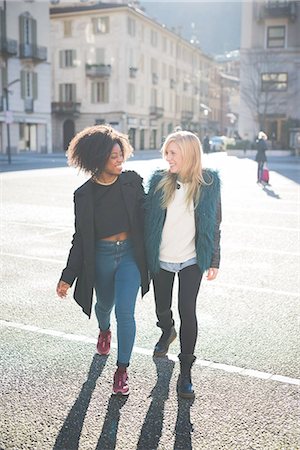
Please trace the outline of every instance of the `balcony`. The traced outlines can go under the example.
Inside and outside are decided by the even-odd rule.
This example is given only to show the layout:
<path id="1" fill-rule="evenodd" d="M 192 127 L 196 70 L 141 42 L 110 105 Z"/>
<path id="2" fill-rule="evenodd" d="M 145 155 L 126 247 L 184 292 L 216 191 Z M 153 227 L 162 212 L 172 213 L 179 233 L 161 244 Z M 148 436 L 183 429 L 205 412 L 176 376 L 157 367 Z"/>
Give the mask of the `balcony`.
<path id="1" fill-rule="evenodd" d="M 151 120 L 152 119 L 157 119 L 162 117 L 164 113 L 164 108 L 162 107 L 154 106 L 150 106 L 149 111 Z"/>
<path id="2" fill-rule="evenodd" d="M 112 69 L 111 65 L 99 64 L 86 64 L 86 76 L 93 77 L 106 78 L 110 77 Z"/>
<path id="3" fill-rule="evenodd" d="M 181 116 L 181 120 L 184 121 L 188 121 L 192 120 L 193 116 L 193 111 L 187 110 L 183 111 L 182 110 Z"/>
<path id="4" fill-rule="evenodd" d="M 8 56 L 12 56 L 17 54 L 17 41 L 12 39 L 4 38 L 2 37 L 0 40 L 0 55 Z"/>
<path id="5" fill-rule="evenodd" d="M 80 111 L 81 103 L 77 102 L 70 101 L 66 102 L 52 102 L 51 106 L 52 108 L 52 113 L 59 115 L 79 115 Z"/>
<path id="6" fill-rule="evenodd" d="M 268 1 L 263 4 L 257 6 L 258 10 L 257 11 L 257 20 L 260 21 L 267 19 L 274 18 L 288 18 L 292 22 L 296 21 L 297 15 L 297 1 Z"/>
<path id="7" fill-rule="evenodd" d="M 137 72 L 138 72 L 138 68 L 134 67 L 129 67 L 129 74 L 130 78 L 136 78 Z"/>
<path id="8" fill-rule="evenodd" d="M 34 111 L 34 102 L 33 98 L 28 98 L 24 99 L 24 110 L 26 113 L 30 113 Z"/>
<path id="9" fill-rule="evenodd" d="M 31 44 L 20 44 L 20 58 L 23 59 L 29 59 L 39 61 L 46 61 L 47 59 L 47 49 L 46 47 L 42 47 Z"/>

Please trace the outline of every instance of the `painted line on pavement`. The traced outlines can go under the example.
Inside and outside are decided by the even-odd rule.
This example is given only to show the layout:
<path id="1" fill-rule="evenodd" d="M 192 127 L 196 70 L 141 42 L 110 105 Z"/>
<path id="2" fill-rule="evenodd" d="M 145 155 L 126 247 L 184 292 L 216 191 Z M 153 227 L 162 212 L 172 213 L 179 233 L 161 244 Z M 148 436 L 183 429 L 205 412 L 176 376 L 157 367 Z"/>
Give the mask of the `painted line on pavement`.
<path id="1" fill-rule="evenodd" d="M 253 378 L 258 378 L 264 380 L 276 381 L 282 383 L 300 386 L 300 379 L 254 370 L 220 363 L 213 362 L 213 361 L 197 359 L 195 364 L 200 366 L 237 374 Z M 26 325 L 21 323 L 8 321 L 0 319 L 0 326 L 10 328 L 56 337 L 66 340 L 86 343 L 97 344 L 97 339 L 88 337 L 83 335 L 78 335 L 61 331 L 41 328 L 33 325 Z M 153 350 L 143 348 L 135 346 L 134 347 L 132 352 L 140 355 L 153 356 Z M 178 357 L 176 355 L 168 354 L 168 358 L 174 361 L 178 361 Z M 117 348 L 117 344 L 112 343 L 111 347 L 115 349 Z"/>

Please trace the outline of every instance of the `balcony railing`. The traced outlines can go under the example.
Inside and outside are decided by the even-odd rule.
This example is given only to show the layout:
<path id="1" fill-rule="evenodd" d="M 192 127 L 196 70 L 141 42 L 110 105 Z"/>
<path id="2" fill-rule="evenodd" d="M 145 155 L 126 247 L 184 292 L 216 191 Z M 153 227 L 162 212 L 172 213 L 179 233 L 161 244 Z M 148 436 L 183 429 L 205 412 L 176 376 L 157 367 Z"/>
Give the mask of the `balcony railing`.
<path id="1" fill-rule="evenodd" d="M 297 3 L 299 2 L 293 1 L 268 1 L 263 4 L 258 5 L 258 9 L 257 20 L 264 20 L 270 18 L 287 18 L 292 22 L 296 20 L 297 16 Z"/>
<path id="2" fill-rule="evenodd" d="M 71 115 L 75 115 L 80 114 L 80 110 L 81 104 L 82 103 L 69 101 L 67 102 L 52 102 L 51 106 L 52 108 L 52 113 L 57 114 L 64 115 L 68 114 Z"/>
<path id="3" fill-rule="evenodd" d="M 111 65 L 99 64 L 86 64 L 86 75 L 92 77 L 110 77 L 112 69 Z"/>
<path id="4" fill-rule="evenodd" d="M 34 110 L 34 102 L 33 98 L 28 98 L 24 99 L 24 109 L 26 113 L 33 112 Z"/>
<path id="5" fill-rule="evenodd" d="M 20 58 L 23 59 L 29 59 L 41 61 L 46 61 L 47 59 L 47 48 L 45 47 L 41 47 L 36 45 L 30 44 L 20 44 Z"/>
<path id="6" fill-rule="evenodd" d="M 163 116 L 164 112 L 164 108 L 162 107 L 154 106 L 150 106 L 149 111 L 151 118 L 155 118 L 157 119 Z"/>
<path id="7" fill-rule="evenodd" d="M 182 111 L 181 116 L 182 121 L 188 121 L 192 120 L 193 116 L 193 111 L 185 110 L 187 111 Z"/>
<path id="8" fill-rule="evenodd" d="M 0 38 L 0 54 L 7 56 L 13 55 L 17 54 L 17 41 L 15 40 L 10 39 L 6 38 Z"/>

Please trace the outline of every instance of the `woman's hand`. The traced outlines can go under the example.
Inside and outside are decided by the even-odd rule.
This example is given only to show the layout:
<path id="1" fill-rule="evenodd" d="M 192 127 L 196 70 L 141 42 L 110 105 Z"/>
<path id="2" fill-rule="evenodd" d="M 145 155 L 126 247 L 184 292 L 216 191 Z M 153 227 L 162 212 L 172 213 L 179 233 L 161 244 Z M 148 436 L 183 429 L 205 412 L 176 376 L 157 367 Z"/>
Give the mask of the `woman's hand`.
<path id="1" fill-rule="evenodd" d="M 209 268 L 207 272 L 206 279 L 212 281 L 210 280 L 214 280 L 217 277 L 218 273 L 218 269 L 216 268 Z"/>
<path id="2" fill-rule="evenodd" d="M 67 292 L 70 287 L 71 286 L 67 283 L 61 280 L 60 280 L 57 285 L 56 291 L 57 295 L 61 298 L 65 298 L 67 294 Z"/>

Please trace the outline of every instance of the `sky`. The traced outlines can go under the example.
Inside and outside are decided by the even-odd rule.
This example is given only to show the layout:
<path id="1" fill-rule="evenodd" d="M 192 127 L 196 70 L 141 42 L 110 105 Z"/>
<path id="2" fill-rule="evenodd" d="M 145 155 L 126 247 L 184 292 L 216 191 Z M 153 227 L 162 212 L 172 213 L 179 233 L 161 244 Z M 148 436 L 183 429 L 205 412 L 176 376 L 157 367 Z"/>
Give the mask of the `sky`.
<path id="1" fill-rule="evenodd" d="M 183 37 L 189 40 L 193 34 L 197 37 L 200 46 L 205 53 L 216 55 L 240 48 L 240 31 L 241 1 L 219 2 L 211 1 L 183 2 L 166 0 L 162 2 L 148 1 L 140 1 L 140 4 L 151 18 L 155 18 L 159 23 L 163 23 L 169 28 L 174 27 L 178 29 Z"/>

